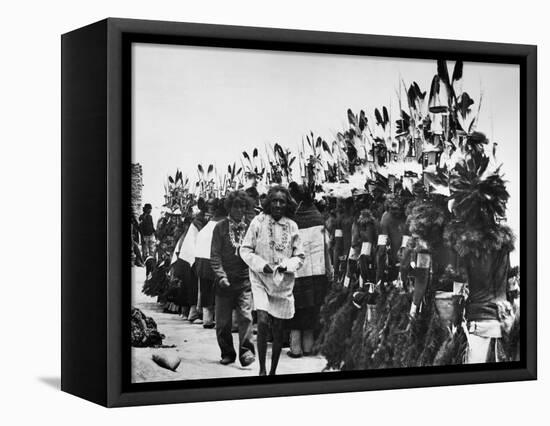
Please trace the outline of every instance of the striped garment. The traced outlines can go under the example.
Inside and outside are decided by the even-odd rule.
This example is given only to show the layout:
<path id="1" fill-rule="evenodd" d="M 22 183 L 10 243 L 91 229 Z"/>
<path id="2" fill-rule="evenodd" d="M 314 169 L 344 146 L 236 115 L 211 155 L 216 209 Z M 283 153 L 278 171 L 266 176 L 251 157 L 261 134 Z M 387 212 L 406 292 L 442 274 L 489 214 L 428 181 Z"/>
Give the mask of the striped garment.
<path id="1" fill-rule="evenodd" d="M 289 218 L 283 217 L 277 222 L 269 215 L 262 213 L 253 219 L 245 236 L 240 249 L 240 255 L 250 269 L 250 278 L 255 310 L 262 310 L 266 311 L 275 318 L 286 319 L 292 318 L 295 312 L 293 290 L 296 273 L 302 265 L 305 257 L 302 247 L 297 224 Z M 282 281 L 278 282 L 276 275 L 262 272 L 267 263 L 274 271 L 278 265 L 285 266 L 287 270 L 282 277 Z M 279 250 L 273 248 L 271 242 L 285 245 Z M 269 237 L 272 229 L 273 236 Z"/>

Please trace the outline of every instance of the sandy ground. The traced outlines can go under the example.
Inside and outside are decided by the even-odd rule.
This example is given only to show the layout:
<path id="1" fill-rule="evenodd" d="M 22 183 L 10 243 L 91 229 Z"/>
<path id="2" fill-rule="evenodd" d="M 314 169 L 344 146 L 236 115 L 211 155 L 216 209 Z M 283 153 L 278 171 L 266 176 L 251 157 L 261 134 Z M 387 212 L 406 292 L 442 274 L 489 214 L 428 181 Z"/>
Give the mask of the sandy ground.
<path id="1" fill-rule="evenodd" d="M 258 362 L 246 367 L 241 367 L 238 361 L 228 366 L 219 365 L 220 354 L 215 335 L 215 330 L 205 329 L 200 325 L 194 325 L 181 319 L 178 315 L 163 313 L 161 306 L 156 303 L 154 299 L 143 294 L 141 290 L 145 277 L 145 268 L 133 268 L 132 277 L 132 306 L 139 308 L 148 316 L 150 316 L 156 321 L 159 331 L 166 336 L 163 344 L 176 346 L 172 348 L 132 348 L 132 382 L 143 382 L 234 377 L 254 376 L 258 374 Z M 281 374 L 289 374 L 319 372 L 325 367 L 326 363 L 322 356 L 311 356 L 294 359 L 287 356 L 288 348 L 283 348 L 277 372 Z M 160 367 L 152 361 L 152 355 L 159 352 L 171 353 L 180 357 L 182 361 L 178 368 L 174 372 Z M 267 367 L 269 368 L 271 355 L 269 346 L 267 358 Z M 235 346 L 238 341 L 238 336 L 235 332 L 233 335 Z"/>

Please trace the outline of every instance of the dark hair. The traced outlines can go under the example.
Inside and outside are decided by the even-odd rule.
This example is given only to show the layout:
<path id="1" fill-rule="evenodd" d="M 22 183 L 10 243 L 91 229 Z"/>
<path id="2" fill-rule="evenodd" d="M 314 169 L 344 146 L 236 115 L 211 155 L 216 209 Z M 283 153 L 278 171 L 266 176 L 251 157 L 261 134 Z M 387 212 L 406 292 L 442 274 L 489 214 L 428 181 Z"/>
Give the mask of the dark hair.
<path id="1" fill-rule="evenodd" d="M 286 197 L 287 205 L 284 215 L 289 218 L 293 218 L 296 210 L 297 204 L 295 200 L 292 197 L 289 191 L 285 186 L 280 185 L 276 185 L 269 188 L 266 198 L 263 203 L 263 212 L 267 214 L 271 215 L 271 204 L 273 196 L 278 192 L 282 192 Z"/>
<path id="2" fill-rule="evenodd" d="M 221 199 L 217 199 L 217 204 L 215 210 L 214 216 L 218 217 L 227 216 L 228 212 L 225 207 L 225 199 L 223 198 L 219 198 Z"/>
<path id="3" fill-rule="evenodd" d="M 259 199 L 260 195 L 256 187 L 252 186 L 248 188 L 245 191 L 247 195 L 255 200 Z"/>
<path id="4" fill-rule="evenodd" d="M 240 190 L 236 190 L 228 194 L 225 200 L 224 205 L 227 212 L 229 213 L 232 207 L 236 203 L 243 203 L 247 209 L 253 208 L 254 202 L 245 191 Z"/>
<path id="5" fill-rule="evenodd" d="M 227 212 L 224 207 L 224 200 L 219 198 L 212 197 L 205 201 L 205 211 L 208 210 L 208 206 L 212 206 L 213 212 L 213 216 L 218 217 L 227 215 Z"/>
<path id="6" fill-rule="evenodd" d="M 197 201 L 197 206 L 200 211 L 203 212 L 206 210 L 206 202 L 204 198 L 203 197 L 199 197 Z"/>
<path id="7" fill-rule="evenodd" d="M 150 203 L 146 203 L 143 207 L 143 211 L 145 212 L 145 210 L 150 209 L 152 209 L 152 205 Z"/>
<path id="8" fill-rule="evenodd" d="M 306 185 L 301 185 L 294 182 L 289 183 L 289 191 L 292 197 L 298 202 L 302 202 L 305 204 L 310 204 L 314 201 L 311 193 Z"/>

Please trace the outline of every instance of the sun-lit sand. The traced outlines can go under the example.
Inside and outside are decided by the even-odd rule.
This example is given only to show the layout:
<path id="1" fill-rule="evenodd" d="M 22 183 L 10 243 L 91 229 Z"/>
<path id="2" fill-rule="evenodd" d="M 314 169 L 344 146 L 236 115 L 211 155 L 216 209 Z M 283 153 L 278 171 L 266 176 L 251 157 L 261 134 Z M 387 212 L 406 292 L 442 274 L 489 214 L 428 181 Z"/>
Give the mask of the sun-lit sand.
<path id="1" fill-rule="evenodd" d="M 145 276 L 145 268 L 133 268 L 132 279 L 132 305 L 142 310 L 146 315 L 151 317 L 156 321 L 159 331 L 165 335 L 164 345 L 175 345 L 175 348 L 132 348 L 132 382 L 141 382 L 235 377 L 254 376 L 258 374 L 258 362 L 244 368 L 237 362 L 228 366 L 219 365 L 220 353 L 216 340 L 215 329 L 205 329 L 200 325 L 195 325 L 183 320 L 176 314 L 167 314 L 162 312 L 162 307 L 152 298 L 140 293 Z M 291 358 L 286 354 L 289 349 L 284 347 L 278 368 L 278 374 L 290 374 L 320 372 L 327 364 L 322 356 L 313 356 L 296 359 Z M 160 367 L 152 361 L 152 355 L 161 351 L 175 353 L 183 360 L 175 372 Z M 235 346 L 238 340 L 238 334 L 233 334 Z M 271 355 L 268 351 L 268 369 Z"/>

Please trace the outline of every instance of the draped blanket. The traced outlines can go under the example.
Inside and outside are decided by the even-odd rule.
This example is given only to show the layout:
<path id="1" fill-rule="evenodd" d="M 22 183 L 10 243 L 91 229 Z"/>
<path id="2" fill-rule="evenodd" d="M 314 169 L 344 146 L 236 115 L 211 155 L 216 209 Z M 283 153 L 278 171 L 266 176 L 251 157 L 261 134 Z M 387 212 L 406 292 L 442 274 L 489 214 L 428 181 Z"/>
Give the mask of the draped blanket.
<path id="1" fill-rule="evenodd" d="M 324 221 L 322 216 L 316 207 L 312 205 L 300 205 L 295 215 L 294 219 L 298 226 L 300 237 L 305 255 L 305 259 L 301 269 L 296 272 L 296 278 L 308 277 L 320 275 L 324 275 L 326 271 L 325 266 L 325 251 L 324 228 Z"/>

